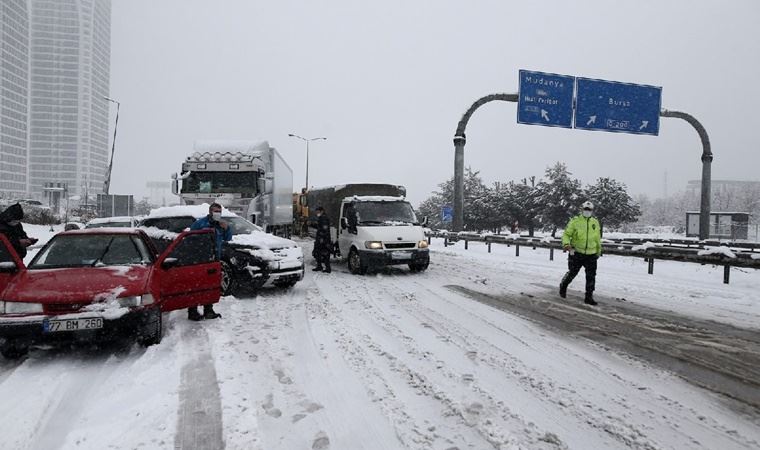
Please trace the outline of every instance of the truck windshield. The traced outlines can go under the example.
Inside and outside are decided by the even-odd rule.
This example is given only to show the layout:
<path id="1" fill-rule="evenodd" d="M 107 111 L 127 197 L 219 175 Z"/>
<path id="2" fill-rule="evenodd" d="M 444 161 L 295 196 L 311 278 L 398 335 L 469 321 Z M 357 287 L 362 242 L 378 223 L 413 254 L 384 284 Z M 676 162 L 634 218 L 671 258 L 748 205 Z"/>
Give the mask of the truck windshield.
<path id="1" fill-rule="evenodd" d="M 191 172 L 189 176 L 183 180 L 182 187 L 182 193 L 240 193 L 252 197 L 257 191 L 257 184 L 258 172 Z"/>
<path id="2" fill-rule="evenodd" d="M 367 201 L 354 203 L 354 208 L 357 214 L 357 223 L 364 225 L 394 225 L 417 224 L 416 216 L 410 204 L 404 201 Z"/>

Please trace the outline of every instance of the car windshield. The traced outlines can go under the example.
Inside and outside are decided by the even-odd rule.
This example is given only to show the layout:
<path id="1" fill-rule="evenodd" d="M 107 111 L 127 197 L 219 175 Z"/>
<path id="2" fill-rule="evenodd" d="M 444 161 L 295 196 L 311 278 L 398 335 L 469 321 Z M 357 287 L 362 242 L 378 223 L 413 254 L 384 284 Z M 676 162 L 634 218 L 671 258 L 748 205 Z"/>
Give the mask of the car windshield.
<path id="1" fill-rule="evenodd" d="M 357 214 L 357 223 L 368 225 L 377 224 L 412 224 L 417 223 L 416 216 L 411 205 L 405 201 L 368 201 L 364 202 L 358 202 L 354 203 L 354 208 Z"/>
<path id="2" fill-rule="evenodd" d="M 89 235 L 57 235 L 49 243 L 30 263 L 29 269 L 37 269 L 71 267 L 102 266 L 137 264 L 147 264 L 153 261 L 148 248 L 139 236 L 111 234 L 93 234 Z"/>
<path id="3" fill-rule="evenodd" d="M 223 217 L 222 220 L 227 222 L 230 226 L 233 235 L 245 234 L 249 234 L 256 231 L 259 231 L 263 232 L 263 229 L 256 225 L 240 217 Z"/>

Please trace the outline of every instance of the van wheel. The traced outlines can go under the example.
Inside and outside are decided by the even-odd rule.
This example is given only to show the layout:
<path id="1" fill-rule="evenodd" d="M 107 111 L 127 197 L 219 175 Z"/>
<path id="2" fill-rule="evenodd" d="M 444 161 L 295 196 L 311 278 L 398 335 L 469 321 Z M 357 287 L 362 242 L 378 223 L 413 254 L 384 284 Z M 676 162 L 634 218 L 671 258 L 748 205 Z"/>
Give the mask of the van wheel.
<path id="1" fill-rule="evenodd" d="M 149 315 L 146 319 L 146 323 L 140 333 L 138 341 L 141 345 L 146 347 L 160 343 L 162 336 L 162 314 L 159 306 L 152 309 Z"/>
<path id="2" fill-rule="evenodd" d="M 429 262 L 424 262 L 426 263 L 411 263 L 409 264 L 409 268 L 412 273 L 415 273 L 424 271 L 428 268 L 429 264 Z"/>
<path id="3" fill-rule="evenodd" d="M 237 289 L 237 280 L 235 276 L 229 263 L 225 261 L 221 261 L 222 272 L 221 277 L 221 295 L 223 296 L 234 295 Z"/>
<path id="4" fill-rule="evenodd" d="M 348 265 L 349 271 L 353 274 L 362 275 L 366 274 L 367 270 L 367 266 L 361 263 L 361 259 L 358 252 L 355 248 L 351 248 L 348 258 Z"/>

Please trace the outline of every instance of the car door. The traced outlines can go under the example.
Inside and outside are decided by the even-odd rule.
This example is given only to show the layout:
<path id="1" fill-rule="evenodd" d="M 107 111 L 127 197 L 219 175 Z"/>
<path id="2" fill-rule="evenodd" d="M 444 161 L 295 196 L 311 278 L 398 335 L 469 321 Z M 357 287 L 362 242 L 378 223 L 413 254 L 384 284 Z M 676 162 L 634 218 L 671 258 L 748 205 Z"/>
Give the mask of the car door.
<path id="1" fill-rule="evenodd" d="M 19 272 L 25 270 L 25 266 L 22 260 L 18 255 L 15 250 L 5 236 L 0 233 L 0 298 L 2 298 L 2 294 L 6 288 Z"/>
<path id="2" fill-rule="evenodd" d="M 204 304 L 209 304 L 218 302 L 221 292 L 221 265 L 217 258 L 213 230 L 183 231 L 157 259 L 156 267 L 160 295 L 162 304 L 161 308 L 163 312 Z"/>
<path id="3" fill-rule="evenodd" d="M 339 222 L 336 227 L 338 236 L 338 244 L 342 259 L 348 258 L 350 248 L 352 243 L 355 239 L 356 222 L 352 217 L 355 213 L 352 204 L 348 203 L 341 203 Z M 344 223 L 349 226 L 344 228 Z"/>

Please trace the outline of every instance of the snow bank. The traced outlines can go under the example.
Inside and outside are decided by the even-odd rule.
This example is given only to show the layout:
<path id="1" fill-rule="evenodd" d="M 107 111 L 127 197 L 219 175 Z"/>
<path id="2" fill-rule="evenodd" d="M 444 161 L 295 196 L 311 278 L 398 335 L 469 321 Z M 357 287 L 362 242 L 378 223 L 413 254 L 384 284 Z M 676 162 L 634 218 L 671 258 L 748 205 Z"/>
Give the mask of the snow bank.
<path id="1" fill-rule="evenodd" d="M 650 248 L 654 248 L 658 246 L 657 245 L 650 241 L 648 241 L 643 244 L 635 246 L 634 246 L 630 249 L 633 251 L 645 251 Z"/>
<path id="2" fill-rule="evenodd" d="M 731 251 L 728 247 L 722 246 L 717 247 L 706 247 L 698 252 L 698 256 L 712 255 L 721 254 L 727 257 L 732 258 L 736 258 L 736 254 Z"/>

